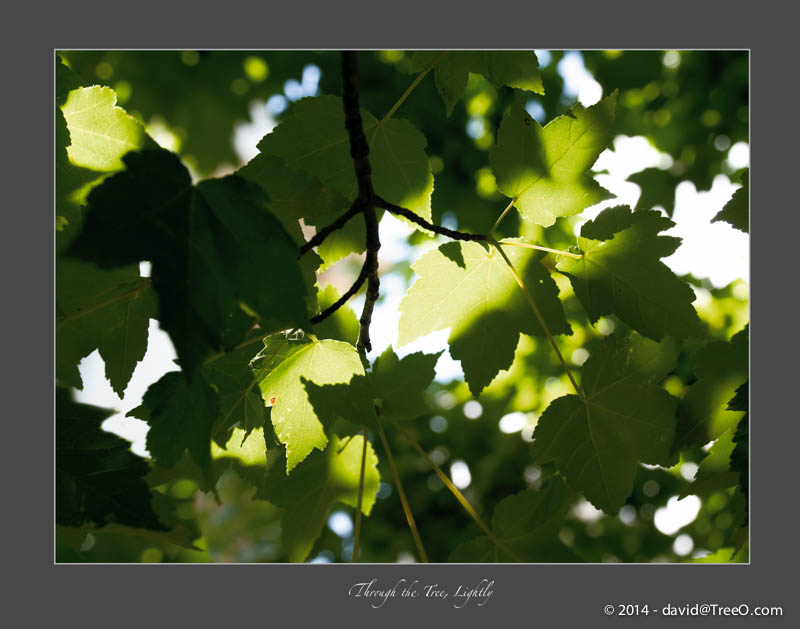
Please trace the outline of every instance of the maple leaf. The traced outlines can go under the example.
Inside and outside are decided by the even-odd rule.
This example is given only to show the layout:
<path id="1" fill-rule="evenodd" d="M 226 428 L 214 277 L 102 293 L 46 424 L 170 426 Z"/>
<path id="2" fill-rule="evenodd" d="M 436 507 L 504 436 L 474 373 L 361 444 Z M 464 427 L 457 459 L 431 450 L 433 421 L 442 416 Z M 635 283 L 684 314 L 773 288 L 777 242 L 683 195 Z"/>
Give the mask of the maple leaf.
<path id="1" fill-rule="evenodd" d="M 318 341 L 289 341 L 283 334 L 268 336 L 264 342 L 264 349 L 253 359 L 253 367 L 258 373 L 259 385 L 264 401 L 271 406 L 271 420 L 278 438 L 286 447 L 286 470 L 287 474 L 308 456 L 313 449 L 324 449 L 328 443 L 322 424 L 306 393 L 303 381 L 311 381 L 318 385 L 348 383 L 354 375 L 364 375 L 364 369 L 357 351 L 350 344 L 329 339 Z"/>
<path id="2" fill-rule="evenodd" d="M 743 232 L 749 233 L 749 169 L 745 169 L 738 179 L 742 182 L 742 186 L 734 192 L 732 197 L 725 205 L 720 212 L 715 215 L 711 222 L 724 221 Z"/>
<path id="3" fill-rule="evenodd" d="M 609 132 L 614 116 L 617 94 L 615 92 L 588 109 L 576 104 L 571 112 L 554 119 L 543 128 L 519 106 L 510 107 L 501 121 L 497 142 L 490 151 L 490 161 L 500 192 L 511 199 L 523 218 L 544 227 L 552 225 L 556 218 L 575 214 L 611 196 L 587 173 L 609 141 Z"/>
<path id="4" fill-rule="evenodd" d="M 472 242 L 450 242 L 422 256 L 411 266 L 419 278 L 412 286 L 400 304 L 401 315 L 399 324 L 398 345 L 404 345 L 435 330 L 450 328 L 449 342 L 452 356 L 461 362 L 471 392 L 476 396 L 488 385 L 501 369 L 506 369 L 511 365 L 520 334 L 545 335 L 500 254 L 496 251 L 491 254 L 483 245 Z M 558 298 L 558 288 L 536 255 L 527 248 L 509 247 L 507 255 L 521 275 L 553 334 L 572 333 Z"/>
<path id="5" fill-rule="evenodd" d="M 159 296 L 159 319 L 175 345 L 179 362 L 189 377 L 211 353 L 242 340 L 228 334 L 230 321 L 245 303 L 265 330 L 308 326 L 305 283 L 296 260 L 297 246 L 279 223 L 264 207 L 265 199 L 262 189 L 236 176 L 204 181 L 193 187 L 188 172 L 175 155 L 163 150 L 131 153 L 122 158 L 128 168 L 106 180 L 88 195 L 89 209 L 83 229 L 67 251 L 67 255 L 93 262 L 106 269 L 146 260 L 152 261 L 152 283 Z"/>
<path id="6" fill-rule="evenodd" d="M 638 462 L 661 464 L 668 462 L 676 424 L 675 411 L 678 401 L 657 385 L 674 367 L 678 353 L 677 343 L 670 339 L 657 343 L 634 334 L 623 339 L 611 336 L 598 345 L 584 365 L 582 381 L 584 398 L 577 395 L 568 395 L 555 399 L 541 416 L 534 432 L 533 455 L 536 462 L 541 464 L 553 461 L 573 488 L 583 493 L 592 504 L 608 513 L 615 513 L 631 493 Z"/>
<path id="7" fill-rule="evenodd" d="M 743 411 L 728 409 L 727 404 L 734 396 L 738 387 L 748 379 L 749 360 L 748 347 L 748 326 L 730 338 L 730 342 L 716 341 L 708 343 L 698 350 L 692 361 L 692 369 L 697 379 L 684 396 L 678 408 L 678 423 L 674 448 L 675 452 L 689 446 L 702 446 L 717 438 L 730 429 L 734 428 L 743 415 Z"/>
<path id="8" fill-rule="evenodd" d="M 580 259 L 561 257 L 555 267 L 567 276 L 592 322 L 596 322 L 602 315 L 615 314 L 641 334 L 658 341 L 666 334 L 679 338 L 704 336 L 705 332 L 692 303 L 696 297 L 690 286 L 678 278 L 660 259 L 672 254 L 680 243 L 680 239 L 658 234 L 675 223 L 654 210 L 632 212 L 628 207 L 618 206 L 603 211 L 594 220 L 583 224 L 578 244 L 583 255 Z"/>
<path id="9" fill-rule="evenodd" d="M 577 562 L 581 559 L 558 538 L 566 513 L 575 498 L 574 492 L 559 477 L 554 477 L 547 486 L 537 491 L 530 489 L 506 497 L 497 504 L 493 513 L 491 529 L 495 537 L 503 546 L 497 547 L 488 536 L 482 536 L 458 546 L 448 559 L 452 562 L 471 563 L 491 563 L 517 561 L 528 562 Z"/>
<path id="10" fill-rule="evenodd" d="M 262 154 L 281 157 L 288 168 L 307 172 L 321 182 L 324 187 L 335 191 L 351 202 L 359 192 L 350 152 L 349 138 L 344 123 L 344 112 L 341 98 L 332 96 L 301 99 L 293 107 L 290 113 L 273 131 L 262 138 L 258 146 Z M 409 121 L 392 118 L 380 121 L 362 108 L 363 129 L 370 149 L 369 155 L 374 191 L 383 199 L 407 208 L 427 220 L 431 220 L 431 196 L 433 188 L 433 179 L 428 158 L 425 153 L 426 139 Z"/>
<path id="11" fill-rule="evenodd" d="M 144 478 L 150 470 L 147 462 L 130 451 L 130 443 L 115 435 L 101 429 L 101 423 L 115 411 L 74 402 L 66 388 L 56 387 L 56 522 L 67 526 L 80 526 L 86 523 L 93 523 L 100 527 L 111 521 L 130 526 L 160 530 L 168 529 L 159 520 L 151 505 L 150 490 Z"/>
<path id="12" fill-rule="evenodd" d="M 537 58 L 534 51 L 417 51 L 410 58 L 410 68 L 412 72 L 420 72 L 436 60 L 435 73 L 436 87 L 446 106 L 446 115 L 450 116 L 455 105 L 462 97 L 465 91 L 469 74 L 474 73 L 483 75 L 496 87 L 504 85 L 529 91 L 539 94 L 544 94 Z"/>

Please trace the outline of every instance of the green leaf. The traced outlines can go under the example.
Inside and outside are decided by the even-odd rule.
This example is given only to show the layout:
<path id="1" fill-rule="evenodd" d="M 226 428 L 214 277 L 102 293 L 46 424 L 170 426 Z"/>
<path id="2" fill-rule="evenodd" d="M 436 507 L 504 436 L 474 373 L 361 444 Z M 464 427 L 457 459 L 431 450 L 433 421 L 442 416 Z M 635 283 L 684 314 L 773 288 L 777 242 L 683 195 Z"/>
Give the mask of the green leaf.
<path id="1" fill-rule="evenodd" d="M 674 449 L 677 451 L 690 446 L 701 446 L 720 437 L 723 433 L 734 428 L 742 418 L 744 410 L 731 410 L 727 405 L 734 396 L 738 387 L 748 379 L 749 364 L 748 343 L 748 326 L 727 341 L 716 341 L 708 343 L 697 352 L 692 363 L 692 368 L 697 380 L 684 396 L 678 408 L 678 424 Z"/>
<path id="2" fill-rule="evenodd" d="M 311 404 L 324 425 L 331 426 L 339 419 L 371 429 L 375 429 L 377 418 L 376 411 L 395 420 L 414 418 L 431 412 L 423 397 L 424 391 L 432 381 L 435 374 L 434 367 L 441 353 L 429 355 L 415 352 L 399 360 L 390 346 L 376 361 L 371 372 L 366 375 L 355 375 L 348 383 L 320 386 L 308 381 L 303 381 Z"/>
<path id="3" fill-rule="evenodd" d="M 101 527 L 110 521 L 134 527 L 162 530 L 168 529 L 158 518 L 152 508 L 150 490 L 143 477 L 150 471 L 147 462 L 130 451 L 130 443 L 115 435 L 101 429 L 101 423 L 115 411 L 75 402 L 65 388 L 57 387 L 56 392 L 56 523 L 76 527 L 91 523 Z"/>
<path id="4" fill-rule="evenodd" d="M 734 192 L 732 197 L 717 215 L 710 222 L 725 221 L 741 231 L 749 234 L 749 170 L 745 170 L 741 177 L 742 186 Z"/>
<path id="5" fill-rule="evenodd" d="M 490 253 L 480 244 L 472 242 L 452 242 L 426 254 L 411 266 L 419 277 L 401 302 L 398 344 L 403 345 L 436 330 L 450 328 L 450 352 L 455 359 L 460 360 L 471 392 L 476 396 L 488 385 L 501 369 L 506 369 L 511 365 L 520 334 L 545 336 L 543 331 L 500 254 L 496 252 Z M 533 297 L 553 334 L 571 334 L 571 329 L 565 318 L 555 283 L 532 250 L 509 246 L 507 253 Z M 465 266 L 460 266 L 455 260 L 463 260 Z"/>
<path id="6" fill-rule="evenodd" d="M 323 450 L 329 442 L 319 418 L 306 393 L 303 381 L 310 381 L 318 385 L 348 383 L 354 375 L 364 375 L 364 369 L 357 351 L 348 343 L 332 340 L 292 342 L 282 335 L 274 335 L 265 339 L 264 349 L 253 361 L 254 367 L 263 375 L 259 384 L 264 401 L 272 406 L 271 419 L 280 442 L 286 445 L 286 470 L 287 474 L 309 455 L 314 448 Z"/>
<path id="7" fill-rule="evenodd" d="M 628 180 L 641 188 L 641 193 L 634 209 L 638 211 L 649 209 L 659 206 L 663 207 L 670 218 L 674 212 L 675 200 L 675 191 L 678 184 L 682 181 L 680 177 L 673 175 L 667 170 L 656 168 L 647 168 L 628 177 Z"/>
<path id="8" fill-rule="evenodd" d="M 260 188 L 236 176 L 205 181 L 193 187 L 188 172 L 174 154 L 161 150 L 132 153 L 123 158 L 128 169 L 109 178 L 90 193 L 88 214 L 82 231 L 67 254 L 108 268 L 152 260 L 152 283 L 159 296 L 159 319 L 175 345 L 179 361 L 189 377 L 209 355 L 223 348 L 223 341 L 234 344 L 241 340 L 227 334 L 230 322 L 242 303 L 259 318 L 260 325 L 267 330 L 307 326 L 306 286 L 296 260 L 298 248 L 280 224 L 264 207 L 265 197 Z"/>
<path id="9" fill-rule="evenodd" d="M 657 341 L 667 334 L 679 338 L 704 336 L 705 332 L 692 303 L 696 297 L 690 286 L 678 278 L 660 259 L 672 254 L 681 242 L 678 238 L 658 235 L 675 224 L 657 211 L 632 212 L 626 206 L 605 209 L 595 220 L 584 224 L 578 243 L 583 255 L 580 259 L 562 257 L 555 267 L 569 277 L 576 294 L 593 323 L 603 315 L 614 314 L 640 333 Z"/>
<path id="10" fill-rule="evenodd" d="M 524 219 L 545 227 L 552 225 L 557 217 L 573 215 L 592 205 L 609 198 L 609 194 L 587 173 L 609 141 L 609 131 L 615 114 L 616 91 L 588 109 L 576 104 L 571 113 L 555 118 L 543 128 L 538 123 L 514 107 L 502 120 L 496 145 L 490 150 L 490 161 L 500 192 L 511 198 Z"/>
<path id="11" fill-rule="evenodd" d="M 156 317 L 156 300 L 148 279 L 140 277 L 138 267 L 133 266 L 107 271 L 98 269 L 93 265 L 72 260 L 59 260 L 56 269 L 56 377 L 64 383 L 82 389 L 82 383 L 77 364 L 97 347 L 105 363 L 106 375 L 115 391 L 121 398 L 137 364 L 144 356 L 147 346 L 149 319 Z"/>
<path id="12" fill-rule="evenodd" d="M 534 92 L 540 94 L 544 94 L 537 58 L 534 51 L 449 51 L 442 53 L 434 51 L 416 51 L 411 58 L 411 67 L 414 72 L 422 71 L 438 58 L 435 70 L 435 80 L 436 86 L 445 104 L 447 116 L 451 115 L 454 105 L 463 97 L 470 72 L 483 75 L 497 87 L 504 85 Z"/>
<path id="13" fill-rule="evenodd" d="M 113 171 L 122 168 L 121 158 L 129 151 L 144 148 L 156 148 L 155 144 L 146 134 L 141 124 L 116 105 L 116 93 L 109 87 L 93 86 L 70 91 L 62 108 L 72 141 L 71 145 L 68 149 L 69 158 L 76 165 L 99 171 Z"/>
<path id="14" fill-rule="evenodd" d="M 728 430 L 718 438 L 710 449 L 707 456 L 702 461 L 693 482 L 682 491 L 681 497 L 691 494 L 704 496 L 716 491 L 730 487 L 736 484 L 739 479 L 738 473 L 731 470 L 730 461 L 731 455 L 734 449 L 733 434 L 732 430 Z"/>
<path id="15" fill-rule="evenodd" d="M 745 503 L 745 513 L 749 511 L 749 424 L 748 399 L 749 379 L 738 388 L 734 397 L 728 404 L 728 410 L 744 411 L 746 413 L 739 422 L 733 437 L 734 447 L 730 456 L 730 469 L 738 475 L 738 480 Z"/>
<path id="16" fill-rule="evenodd" d="M 324 187 L 335 191 L 350 201 L 357 197 L 358 187 L 350 152 L 349 139 L 344 123 L 342 99 L 331 95 L 300 100 L 296 103 L 290 113 L 273 131 L 262 138 L 258 146 L 262 154 L 281 157 L 288 168 L 306 172 L 319 180 Z M 433 179 L 428 158 L 425 153 L 426 139 L 409 121 L 392 118 L 385 121 L 379 121 L 363 108 L 361 112 L 365 136 L 370 148 L 369 159 L 372 170 L 372 181 L 375 192 L 388 201 L 405 207 L 427 220 L 431 220 L 431 196 L 433 188 Z"/>
<path id="17" fill-rule="evenodd" d="M 219 398 L 220 416 L 213 429 L 212 438 L 221 448 L 225 448 L 230 439 L 231 432 L 236 428 L 242 429 L 246 438 L 252 430 L 263 427 L 266 419 L 266 410 L 255 375 L 250 367 L 250 362 L 258 351 L 259 345 L 253 343 L 234 351 L 229 352 L 210 362 L 202 369 L 206 380 L 216 391 Z"/>
<path id="18" fill-rule="evenodd" d="M 261 186 L 268 196 L 267 207 L 286 226 L 296 223 L 302 218 L 306 224 L 319 224 L 314 220 L 337 213 L 343 213 L 351 204 L 335 190 L 325 187 L 315 178 L 305 172 L 289 169 L 281 158 L 263 153 L 253 158 L 250 162 L 237 171 L 240 176 Z"/>
<path id="19" fill-rule="evenodd" d="M 187 450 L 197 465 L 205 472 L 209 471 L 211 462 L 210 449 L 212 428 L 217 420 L 220 408 L 218 394 L 199 376 L 189 381 L 182 372 L 169 372 L 149 387 L 145 394 L 141 405 L 128 412 L 127 416 L 133 416 L 148 422 L 150 426 L 146 441 L 147 449 L 160 466 L 171 467 L 177 464 Z"/>
<path id="20" fill-rule="evenodd" d="M 584 365 L 582 381 L 586 401 L 575 395 L 567 395 L 552 402 L 540 418 L 534 432 L 533 455 L 536 462 L 541 464 L 553 461 L 573 488 L 583 493 L 592 504 L 610 514 L 615 513 L 631 493 L 638 462 L 663 465 L 668 462 L 675 429 L 675 408 L 678 401 L 656 385 L 674 368 L 678 352 L 677 343 L 669 339 L 657 343 L 635 335 L 622 339 L 611 336 L 598 345 Z"/>
<path id="21" fill-rule="evenodd" d="M 566 513 L 576 497 L 564 481 L 556 476 L 546 488 L 536 491 L 529 489 L 505 498 L 498 503 L 493 514 L 491 529 L 496 538 L 512 552 L 514 556 L 497 546 L 485 535 L 458 546 L 448 559 L 452 562 L 469 563 L 489 563 L 519 561 L 526 562 L 580 562 L 580 558 L 557 538 Z"/>
<path id="22" fill-rule="evenodd" d="M 442 352 L 434 354 L 413 353 L 399 359 L 390 346 L 377 358 L 369 376 L 381 413 L 397 420 L 414 418 L 431 412 L 423 396 L 423 392 L 433 381 L 435 374 L 435 366 Z"/>
<path id="23" fill-rule="evenodd" d="M 364 436 L 359 435 L 345 441 L 332 434 L 329 446 L 322 452 L 313 452 L 304 464 L 288 477 L 284 474 L 282 461 L 278 459 L 271 467 L 264 485 L 256 496 L 285 508 L 282 523 L 282 540 L 288 551 L 290 561 L 299 562 L 304 561 L 322 532 L 323 527 L 333 506 L 340 503 L 353 507 L 357 507 L 359 483 Z M 375 502 L 380 479 L 377 467 L 377 459 L 371 444 L 367 443 L 364 489 L 361 508 L 364 515 L 369 515 Z"/>

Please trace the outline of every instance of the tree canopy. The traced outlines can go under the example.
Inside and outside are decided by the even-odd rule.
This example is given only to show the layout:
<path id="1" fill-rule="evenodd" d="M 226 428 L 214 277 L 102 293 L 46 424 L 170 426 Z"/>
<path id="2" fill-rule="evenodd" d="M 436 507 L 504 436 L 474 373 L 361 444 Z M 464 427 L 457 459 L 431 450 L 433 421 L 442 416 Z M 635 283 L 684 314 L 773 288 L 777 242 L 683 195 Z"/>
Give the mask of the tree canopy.
<path id="1" fill-rule="evenodd" d="M 56 560 L 68 562 L 316 561 L 555 562 L 748 561 L 748 278 L 714 284 L 700 267 L 676 272 L 683 191 L 692 191 L 711 228 L 740 237 L 707 245 L 712 256 L 747 256 L 749 174 L 735 158 L 749 142 L 748 55 L 746 51 L 383 51 L 353 53 L 282 51 L 59 51 L 55 60 L 56 272 Z M 78 364 L 97 351 L 124 414 L 147 422 L 145 458 L 101 425 L 114 411 L 95 405 Z M 169 335 L 177 360 L 149 378 L 146 394 L 132 402 L 123 396 L 154 338 L 154 322 Z M 605 165 L 624 162 L 631 137 L 645 146 L 655 165 L 628 164 L 624 177 L 639 193 L 629 198 Z M 731 191 L 715 208 L 712 193 L 725 184 Z M 574 88 L 578 70 L 585 91 Z"/>

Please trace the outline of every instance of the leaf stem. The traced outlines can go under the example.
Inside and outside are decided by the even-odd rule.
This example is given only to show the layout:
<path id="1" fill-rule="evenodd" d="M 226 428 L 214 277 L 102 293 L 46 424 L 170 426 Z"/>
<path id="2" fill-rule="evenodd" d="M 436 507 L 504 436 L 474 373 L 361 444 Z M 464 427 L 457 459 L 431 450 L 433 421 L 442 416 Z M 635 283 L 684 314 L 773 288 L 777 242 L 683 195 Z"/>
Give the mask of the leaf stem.
<path id="1" fill-rule="evenodd" d="M 436 65 L 439 61 L 446 53 L 446 50 L 438 55 L 428 67 L 419 74 L 403 94 L 382 119 L 379 124 L 383 123 L 393 116 L 393 115 L 404 102 L 422 80 Z"/>
<path id="2" fill-rule="evenodd" d="M 516 199 L 512 198 L 507 207 L 503 211 L 494 224 L 489 233 L 489 238 L 493 235 L 500 223 L 514 205 Z"/>
<path id="3" fill-rule="evenodd" d="M 542 314 L 529 291 L 525 286 L 519 274 L 497 240 L 490 239 L 490 241 L 500 253 L 520 288 L 524 294 L 539 323 L 546 335 L 569 379 L 574 389 L 583 402 L 587 404 L 587 399 L 577 384 L 546 323 Z"/>
<path id="4" fill-rule="evenodd" d="M 524 243 L 502 240 L 497 242 L 501 244 L 521 247 L 533 249 L 570 257 L 580 259 L 583 257 L 582 255 L 537 245 L 528 243 Z"/>
<path id="5" fill-rule="evenodd" d="M 360 471 L 358 493 L 355 522 L 354 543 L 351 560 L 354 563 L 358 562 L 360 536 L 362 517 L 362 507 L 365 476 L 365 466 L 367 450 L 367 445 L 368 441 L 366 427 L 363 431 L 363 444 Z"/>
<path id="6" fill-rule="evenodd" d="M 497 538 L 469 502 L 441 469 L 429 456 L 413 438 L 410 434 L 406 431 L 393 419 L 387 416 L 396 429 L 400 432 L 418 453 L 429 465 L 473 520 L 483 531 L 495 545 L 507 553 L 516 561 L 521 561 L 502 541 Z"/>
<path id="7" fill-rule="evenodd" d="M 428 559 L 425 551 L 412 513 L 401 481 L 384 431 L 379 418 L 377 424 L 380 438 L 388 460 L 401 502 L 411 533 L 418 551 L 421 562 L 427 563 Z"/>

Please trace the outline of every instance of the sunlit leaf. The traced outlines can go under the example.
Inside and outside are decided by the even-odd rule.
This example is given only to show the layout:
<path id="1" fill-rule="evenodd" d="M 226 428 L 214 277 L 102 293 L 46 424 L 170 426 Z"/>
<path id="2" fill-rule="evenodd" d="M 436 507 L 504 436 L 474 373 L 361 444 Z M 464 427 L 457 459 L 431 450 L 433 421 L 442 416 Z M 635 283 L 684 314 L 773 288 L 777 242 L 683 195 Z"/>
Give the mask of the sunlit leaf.
<path id="1" fill-rule="evenodd" d="M 474 242 L 453 242 L 444 245 L 418 259 L 412 266 L 419 277 L 401 303 L 398 342 L 401 346 L 436 330 L 450 328 L 450 352 L 455 359 L 460 360 L 471 391 L 477 396 L 501 370 L 511 366 L 520 333 L 544 336 L 543 331 L 500 254 Z M 558 298 L 558 289 L 548 272 L 528 248 L 508 247 L 507 254 L 525 282 L 553 334 L 572 333 Z M 464 261 L 462 266 L 455 260 Z"/>
<path id="2" fill-rule="evenodd" d="M 286 446 L 286 474 L 290 472 L 315 449 L 324 449 L 329 442 L 318 416 L 310 402 L 303 383 L 308 380 L 318 385 L 348 383 L 354 375 L 364 375 L 364 369 L 357 351 L 350 344 L 333 340 L 291 342 L 281 335 L 266 338 L 264 349 L 254 360 L 253 365 L 261 377 L 259 384 L 264 401 L 272 406 L 271 419 L 279 440 Z"/>
<path id="3" fill-rule="evenodd" d="M 704 332 L 699 318 L 692 304 L 696 297 L 690 286 L 678 278 L 660 259 L 673 253 L 680 243 L 680 239 L 658 234 L 673 225 L 672 221 L 655 211 L 632 212 L 623 205 L 605 210 L 594 220 L 583 225 L 578 244 L 583 256 L 579 259 L 563 257 L 557 262 L 557 269 L 567 275 L 592 322 L 605 315 L 614 314 L 645 336 L 657 340 L 667 334 L 679 338 L 704 336 Z"/>
<path id="4" fill-rule="evenodd" d="M 587 109 L 577 104 L 570 112 L 551 121 L 543 128 L 536 121 L 515 108 L 504 117 L 498 132 L 498 142 L 490 152 L 490 159 L 500 192 L 511 198 L 524 219 L 545 227 L 552 225 L 557 217 L 573 215 L 592 205 L 609 198 L 609 194 L 587 173 L 610 140 L 609 132 L 614 116 L 617 96 L 615 92 L 603 100 Z"/>

